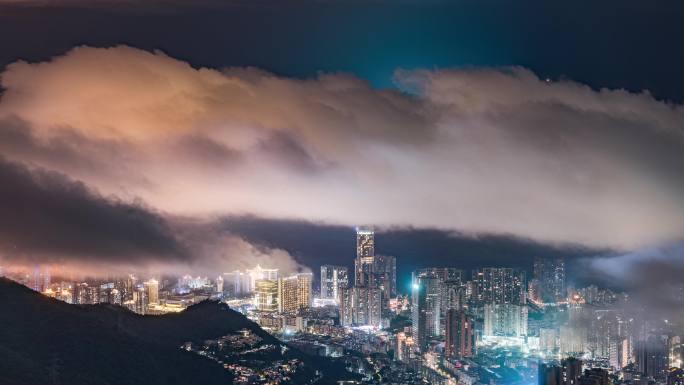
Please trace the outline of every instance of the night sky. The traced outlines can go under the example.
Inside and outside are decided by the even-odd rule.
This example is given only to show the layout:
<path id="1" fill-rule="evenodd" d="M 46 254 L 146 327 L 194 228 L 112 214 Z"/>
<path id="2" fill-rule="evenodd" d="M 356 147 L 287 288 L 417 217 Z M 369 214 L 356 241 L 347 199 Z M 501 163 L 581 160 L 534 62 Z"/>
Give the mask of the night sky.
<path id="1" fill-rule="evenodd" d="M 106 46 L 124 44 L 149 50 L 159 49 L 171 56 L 198 66 L 218 68 L 228 66 L 253 66 L 284 76 L 311 77 L 320 72 L 351 72 L 379 87 L 392 87 L 392 72 L 397 69 L 519 65 L 530 69 L 543 78 L 568 78 L 594 87 L 625 88 L 634 91 L 649 90 L 659 98 L 680 101 L 684 98 L 684 82 L 681 72 L 684 62 L 684 53 L 679 47 L 684 31 L 684 5 L 678 1 L 648 1 L 627 0 L 555 2 L 543 1 L 391 1 L 312 1 L 156 2 L 89 2 L 89 7 L 74 1 L 52 1 L 53 6 L 40 6 L 38 2 L 18 0 L 15 6 L 4 6 L 0 18 L 0 66 L 18 60 L 44 60 L 63 53 L 77 45 Z"/>
<path id="2" fill-rule="evenodd" d="M 635 251 L 668 248 L 657 257 L 671 270 L 683 258 L 669 247 L 684 239 L 684 49 L 684 4 L 679 1 L 292 1 L 108 2 L 0 0 L 0 262 L 12 264 L 55 263 L 91 270 L 117 266 L 179 271 L 245 268 L 256 261 L 289 270 L 307 267 L 316 271 L 321 263 L 351 264 L 354 256 L 354 224 L 377 224 L 377 253 L 398 256 L 400 279 L 405 282 L 412 269 L 436 264 L 468 268 L 497 265 L 530 267 L 534 257 L 567 257 L 578 283 L 599 277 L 610 285 L 629 280 L 629 269 L 613 274 L 606 271 L 623 260 L 640 267 Z"/>

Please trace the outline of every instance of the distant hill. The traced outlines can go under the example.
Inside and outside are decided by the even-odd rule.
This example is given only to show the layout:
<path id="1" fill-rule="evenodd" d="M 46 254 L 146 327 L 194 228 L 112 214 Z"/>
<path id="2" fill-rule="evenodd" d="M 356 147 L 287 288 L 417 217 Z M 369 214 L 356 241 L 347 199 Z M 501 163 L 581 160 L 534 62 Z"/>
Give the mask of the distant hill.
<path id="1" fill-rule="evenodd" d="M 0 277 L 0 385 L 192 385 L 232 384 L 232 375 L 217 362 L 180 348 L 183 343 L 190 341 L 197 343 L 246 329 L 262 338 L 265 343 L 280 344 L 278 340 L 239 313 L 220 303 L 207 301 L 190 307 L 184 312 L 159 316 L 141 316 L 115 305 L 71 305 L 44 296 L 8 279 Z M 319 370 L 326 375 L 316 383 L 333 383 L 336 377 L 346 376 L 340 366 L 325 359 L 308 356 L 293 349 L 289 355 L 295 354 L 312 370 Z"/>

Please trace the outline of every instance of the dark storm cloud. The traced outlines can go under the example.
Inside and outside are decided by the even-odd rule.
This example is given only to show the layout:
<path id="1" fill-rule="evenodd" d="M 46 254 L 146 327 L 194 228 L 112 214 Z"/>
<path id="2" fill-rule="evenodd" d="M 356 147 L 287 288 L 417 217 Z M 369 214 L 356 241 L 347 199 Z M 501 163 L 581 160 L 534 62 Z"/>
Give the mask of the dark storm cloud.
<path id="1" fill-rule="evenodd" d="M 397 260 L 399 288 L 405 291 L 412 271 L 419 268 L 434 266 L 447 266 L 461 268 L 468 274 L 474 268 L 500 266 L 525 268 L 530 272 L 535 258 L 566 258 L 572 280 L 582 284 L 590 277 L 581 258 L 596 255 L 606 255 L 608 251 L 568 245 L 556 247 L 514 237 L 488 235 L 472 236 L 436 229 L 402 228 L 388 228 L 376 230 L 376 254 L 396 256 Z M 300 263 L 311 267 L 316 273 L 321 264 L 347 265 L 351 270 L 355 256 L 355 230 L 351 227 L 304 221 L 278 220 L 246 216 L 224 218 L 221 225 L 225 230 L 243 237 L 253 243 L 286 250 Z"/>
<path id="2" fill-rule="evenodd" d="M 76 260 L 127 263 L 153 258 L 173 260 L 182 260 L 188 257 L 188 252 L 173 235 L 165 220 L 142 206 L 105 198 L 90 190 L 83 184 L 57 173 L 43 170 L 31 170 L 22 165 L 0 159 L 0 245 L 5 259 L 17 261 L 44 261 Z"/>
<path id="3" fill-rule="evenodd" d="M 56 130 L 55 134 L 49 138 L 39 138 L 28 123 L 15 117 L 0 119 L 0 152 L 5 158 L 21 160 L 21 162 L 56 170 L 77 180 L 100 179 L 105 184 L 110 183 L 116 186 L 122 178 L 133 178 L 137 183 L 151 187 L 150 183 L 145 176 L 135 172 L 135 165 L 139 160 L 138 156 L 125 143 L 114 140 L 90 139 L 68 129 Z M 210 156 L 212 152 L 205 149 L 202 153 L 204 157 Z"/>
<path id="4" fill-rule="evenodd" d="M 185 273 L 190 269 L 196 273 L 211 274 L 225 270 L 250 268 L 257 263 L 278 268 L 285 273 L 303 270 L 286 251 L 261 245 L 255 246 L 226 230 L 220 221 L 204 218 L 167 217 L 138 203 L 128 203 L 113 197 L 103 197 L 85 185 L 62 174 L 41 169 L 30 169 L 23 165 L 0 158 L 0 260 L 13 266 L 35 263 L 53 264 L 82 272 L 88 271 L 97 275 L 106 273 L 149 270 L 157 272 Z"/>

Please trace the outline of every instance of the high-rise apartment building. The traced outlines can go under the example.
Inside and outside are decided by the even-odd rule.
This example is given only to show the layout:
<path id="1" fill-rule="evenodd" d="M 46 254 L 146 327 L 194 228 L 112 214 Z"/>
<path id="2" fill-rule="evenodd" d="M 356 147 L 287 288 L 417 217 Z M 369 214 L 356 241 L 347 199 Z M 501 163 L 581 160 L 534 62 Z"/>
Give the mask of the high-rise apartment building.
<path id="1" fill-rule="evenodd" d="M 427 348 L 431 339 L 440 335 L 441 316 L 442 282 L 441 278 L 435 276 L 430 274 L 418 271 L 413 273 L 412 294 L 412 319 L 413 335 L 416 345 L 421 352 Z"/>
<path id="2" fill-rule="evenodd" d="M 373 270 L 374 278 L 374 282 L 373 286 L 380 288 L 383 294 L 383 300 L 386 301 L 397 295 L 396 286 L 396 259 L 394 256 L 378 255 L 375 257 Z"/>
<path id="3" fill-rule="evenodd" d="M 299 273 L 287 277 L 278 279 L 278 312 L 284 312 L 295 313 L 301 309 L 310 308 L 312 299 L 311 293 L 312 281 L 312 273 Z"/>
<path id="4" fill-rule="evenodd" d="M 431 277 L 436 279 L 435 286 L 433 290 L 440 295 L 438 303 L 439 309 L 436 309 L 435 314 L 438 314 L 439 320 L 439 328 L 436 335 L 444 336 L 446 325 L 446 314 L 449 309 L 454 308 L 456 309 L 461 308 L 461 298 L 463 294 L 463 274 L 462 270 L 455 268 L 437 267 L 419 269 L 413 272 L 413 281 L 414 285 L 417 277 Z"/>
<path id="5" fill-rule="evenodd" d="M 526 282 L 526 274 L 524 270 L 513 268 L 493 268 L 483 268 L 473 271 L 472 278 L 476 285 L 475 302 L 480 306 L 487 304 L 511 304 L 522 305 L 526 304 L 527 287 Z"/>
<path id="6" fill-rule="evenodd" d="M 528 312 L 526 306 L 510 304 L 486 304 L 484 307 L 484 318 L 483 337 L 523 337 L 527 336 L 527 330 Z"/>
<path id="7" fill-rule="evenodd" d="M 446 327 L 445 358 L 459 358 L 470 357 L 474 354 L 475 342 L 475 338 L 473 320 L 464 310 L 451 309 L 446 312 Z"/>
<path id="8" fill-rule="evenodd" d="M 348 287 L 349 283 L 348 276 L 348 270 L 346 266 L 323 265 L 321 267 L 321 298 L 328 299 L 338 299 L 339 295 L 339 289 Z"/>
<path id="9" fill-rule="evenodd" d="M 382 291 L 378 288 L 359 286 L 340 290 L 340 321 L 343 326 L 371 326 L 378 327 L 382 326 Z"/>
<path id="10" fill-rule="evenodd" d="M 535 296 L 534 300 L 543 303 L 555 303 L 564 302 L 567 297 L 565 266 L 564 259 L 560 258 L 550 259 L 552 258 L 537 258 L 534 263 L 534 279 L 530 285 Z"/>

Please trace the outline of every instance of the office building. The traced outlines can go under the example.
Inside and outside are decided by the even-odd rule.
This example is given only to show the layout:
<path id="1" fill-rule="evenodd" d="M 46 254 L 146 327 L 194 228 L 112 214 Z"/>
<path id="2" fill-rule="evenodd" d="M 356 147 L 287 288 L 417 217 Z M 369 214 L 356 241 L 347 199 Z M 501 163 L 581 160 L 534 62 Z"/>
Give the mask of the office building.
<path id="1" fill-rule="evenodd" d="M 143 283 L 147 298 L 148 304 L 159 304 L 159 285 L 158 281 L 154 279 L 151 279 Z"/>
<path id="2" fill-rule="evenodd" d="M 265 269 L 258 265 L 253 269 L 245 271 L 249 279 L 249 283 L 248 292 L 253 292 L 256 288 L 256 280 L 268 280 L 277 281 L 278 277 L 278 269 Z"/>
<path id="3" fill-rule="evenodd" d="M 279 303 L 278 298 L 278 283 L 276 280 L 264 279 L 260 279 L 255 281 L 254 297 L 255 307 L 257 311 L 274 312 L 278 310 Z"/>

